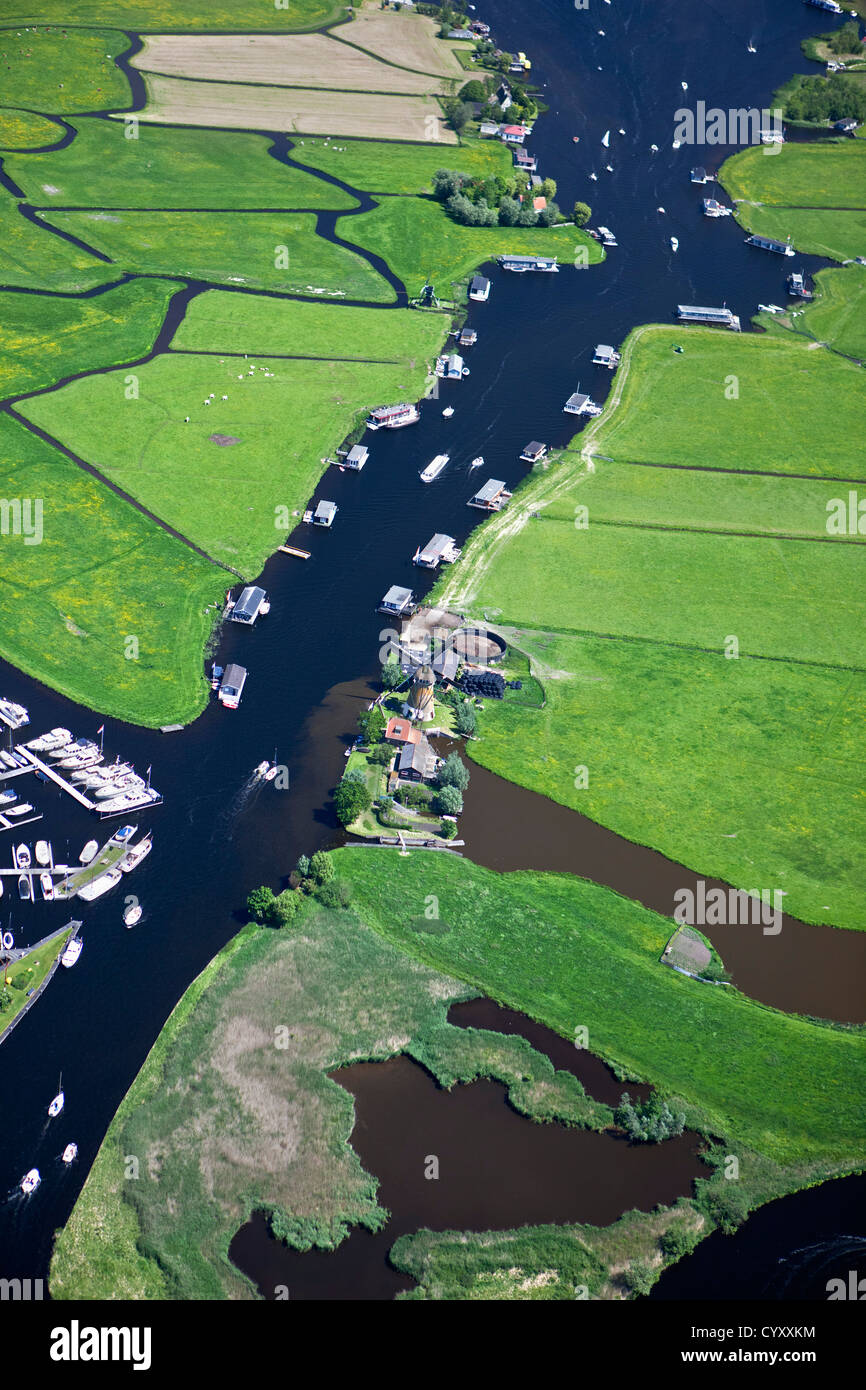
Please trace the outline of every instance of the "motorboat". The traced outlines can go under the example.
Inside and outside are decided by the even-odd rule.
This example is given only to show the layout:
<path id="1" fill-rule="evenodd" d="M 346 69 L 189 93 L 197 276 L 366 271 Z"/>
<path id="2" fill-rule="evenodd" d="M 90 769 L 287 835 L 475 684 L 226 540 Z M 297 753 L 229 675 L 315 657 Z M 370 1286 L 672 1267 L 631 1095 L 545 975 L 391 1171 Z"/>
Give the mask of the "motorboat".
<path id="1" fill-rule="evenodd" d="M 447 418 L 451 418 L 454 414 L 454 406 L 449 406 L 444 408 L 442 412 L 443 417 Z"/>
<path id="2" fill-rule="evenodd" d="M 614 171 L 612 166 L 608 163 L 605 167 L 606 171 L 610 172 Z"/>
<path id="3" fill-rule="evenodd" d="M 681 81 L 681 87 L 683 91 L 687 91 L 688 89 L 688 85 L 685 81 Z"/>
<path id="4" fill-rule="evenodd" d="M 665 214 L 666 210 L 663 206 L 659 206 L 658 208 L 657 206 L 657 213 L 661 214 Z"/>
<path id="5" fill-rule="evenodd" d="M 123 873 L 131 872 L 149 853 L 153 846 L 150 831 L 138 844 L 130 847 L 118 865 Z"/>
<path id="6" fill-rule="evenodd" d="M 13 791 L 10 790 L 0 793 L 0 808 L 13 802 L 17 799 L 17 793 Z"/>
<path id="7" fill-rule="evenodd" d="M 67 1165 L 72 1163 L 78 1155 L 78 1147 L 76 1143 L 72 1142 L 65 1147 L 62 1156 L 62 1162 Z"/>
<path id="8" fill-rule="evenodd" d="M 211 687 L 214 691 L 218 689 L 223 673 L 223 668 L 216 664 L 212 664 L 211 683 Z"/>
<path id="9" fill-rule="evenodd" d="M 673 236 L 670 239 L 670 244 L 672 251 L 677 252 L 679 244 L 677 237 Z"/>
<path id="10" fill-rule="evenodd" d="M 483 456 L 477 456 L 471 461 L 470 465 L 470 469 L 474 469 L 478 467 L 483 466 L 484 462 Z"/>
<path id="11" fill-rule="evenodd" d="M 15 702 L 5 699 L 0 699 L 0 715 L 10 728 L 16 729 L 29 722 L 29 713 L 25 707 Z"/>
<path id="12" fill-rule="evenodd" d="M 20 1184 L 20 1189 L 24 1195 L 30 1195 L 39 1185 L 41 1181 L 41 1176 L 38 1168 L 33 1168 L 25 1175 Z"/>
<path id="13" fill-rule="evenodd" d="M 95 840 L 91 840 L 86 843 L 79 856 L 79 862 L 84 865 L 89 864 L 95 856 L 98 850 L 98 842 Z"/>
<path id="14" fill-rule="evenodd" d="M 51 1102 L 48 1108 L 48 1113 L 49 1117 L 53 1118 L 60 1114 L 64 1107 L 65 1101 L 65 1096 L 62 1087 L 62 1074 L 61 1076 L 58 1088 L 58 1092 Z"/>
<path id="15" fill-rule="evenodd" d="M 672 143 L 672 148 L 676 150 L 681 147 L 681 142 L 675 139 Z"/>
<path id="16" fill-rule="evenodd" d="M 78 890 L 77 896 L 85 901 L 92 901 L 100 897 L 112 889 L 122 878 L 121 869 L 113 867 Z"/>
<path id="17" fill-rule="evenodd" d="M 589 174 L 589 179 L 593 181 L 597 181 L 597 175 L 594 171 Z"/>
<path id="18" fill-rule="evenodd" d="M 16 866 L 20 869 L 28 869 L 32 863 L 29 847 L 25 844 L 21 843 L 15 848 L 14 855 L 14 861 Z"/>
<path id="19" fill-rule="evenodd" d="M 137 830 L 137 825 L 125 825 L 118 828 L 118 830 L 112 835 L 110 843 L 118 845 L 123 844 L 130 840 Z"/>
<path id="20" fill-rule="evenodd" d="M 652 153 L 654 153 L 658 152 L 659 148 L 660 147 L 656 144 L 651 144 L 650 148 Z"/>
<path id="21" fill-rule="evenodd" d="M 81 939 L 77 937 L 73 937 L 67 944 L 61 956 L 61 964 L 67 968 L 71 968 L 77 961 L 83 948 L 83 943 Z"/>
<path id="22" fill-rule="evenodd" d="M 753 54 L 757 52 L 756 48 L 752 42 L 750 41 L 747 46 L 747 51 Z"/>
<path id="23" fill-rule="evenodd" d="M 15 758 L 6 750 L 0 750 L 0 759 L 5 767 L 8 769 L 14 769 L 18 767 L 18 764 Z"/>
<path id="24" fill-rule="evenodd" d="M 270 765 L 267 760 L 264 760 L 255 768 L 254 775 L 258 777 L 263 777 L 268 770 Z"/>
<path id="25" fill-rule="evenodd" d="M 31 812 L 35 809 L 32 804 L 24 802 L 16 806 L 8 807 L 4 814 L 7 816 L 20 816 Z"/>
<path id="26" fill-rule="evenodd" d="M 279 766 L 275 760 L 268 768 L 268 769 L 264 775 L 264 780 L 267 782 L 272 782 L 275 778 L 279 769 Z"/>
<path id="27" fill-rule="evenodd" d="M 43 871 L 40 875 L 39 879 L 41 890 L 43 901 L 53 901 L 54 897 L 54 889 L 52 877 L 47 871 Z"/>
<path id="28" fill-rule="evenodd" d="M 98 748 L 88 748 L 72 754 L 59 762 L 59 768 L 64 769 L 75 769 L 89 767 L 102 761 L 102 754 Z"/>
<path id="29" fill-rule="evenodd" d="M 139 922 L 141 918 L 143 910 L 139 904 L 132 904 L 123 912 L 123 919 L 127 928 L 131 928 Z"/>
<path id="30" fill-rule="evenodd" d="M 576 135 L 572 137 L 573 143 L 576 143 L 575 144 L 580 142 L 580 137 Z"/>
<path id="31" fill-rule="evenodd" d="M 29 877 L 25 874 L 20 874 L 18 881 L 18 888 L 19 898 L 23 901 L 31 901 L 31 885 Z"/>
<path id="32" fill-rule="evenodd" d="M 35 843 L 35 857 L 37 864 L 44 867 L 50 863 L 51 855 L 50 846 L 48 842 L 40 839 Z"/>
<path id="33" fill-rule="evenodd" d="M 443 470 L 449 461 L 449 454 L 437 454 L 430 463 L 419 475 L 422 482 L 428 483 L 434 480 Z"/>

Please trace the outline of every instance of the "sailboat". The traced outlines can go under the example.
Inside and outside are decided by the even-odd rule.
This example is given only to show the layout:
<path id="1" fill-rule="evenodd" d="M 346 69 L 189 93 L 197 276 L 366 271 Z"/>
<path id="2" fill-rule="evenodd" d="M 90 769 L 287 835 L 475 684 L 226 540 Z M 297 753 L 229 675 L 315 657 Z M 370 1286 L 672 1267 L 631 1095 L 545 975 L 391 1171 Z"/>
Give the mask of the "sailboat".
<path id="1" fill-rule="evenodd" d="M 58 1092 L 48 1107 L 48 1113 L 49 1117 L 53 1118 L 60 1114 L 63 1109 L 65 1101 L 65 1096 L 62 1087 L 62 1072 L 61 1074 L 58 1087 Z"/>
<path id="2" fill-rule="evenodd" d="M 750 40 L 747 46 L 747 51 L 754 54 L 757 50 L 751 40 Z"/>
<path id="3" fill-rule="evenodd" d="M 670 239 L 670 244 L 672 251 L 677 252 L 679 243 L 678 240 L 674 235 Z"/>
<path id="4" fill-rule="evenodd" d="M 607 130 L 602 138 L 601 142 L 603 146 L 608 147 L 609 143 L 610 132 L 611 131 Z"/>
<path id="5" fill-rule="evenodd" d="M 267 769 L 264 775 L 264 781 L 271 782 L 275 779 L 278 770 L 277 755 L 277 749 L 275 746 L 274 759 Z"/>

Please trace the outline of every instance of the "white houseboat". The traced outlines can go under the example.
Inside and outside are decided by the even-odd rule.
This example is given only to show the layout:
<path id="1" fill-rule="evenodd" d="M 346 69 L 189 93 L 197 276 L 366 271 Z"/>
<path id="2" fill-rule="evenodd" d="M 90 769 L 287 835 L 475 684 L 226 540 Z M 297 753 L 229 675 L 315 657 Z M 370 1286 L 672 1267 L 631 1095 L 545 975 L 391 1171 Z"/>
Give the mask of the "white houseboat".
<path id="1" fill-rule="evenodd" d="M 613 371 L 621 360 L 621 354 L 610 345 L 602 344 L 598 344 L 595 349 L 595 353 L 593 359 L 593 364 L 603 366 Z"/>
<path id="2" fill-rule="evenodd" d="M 454 538 L 441 533 L 436 533 L 425 547 L 417 549 L 413 558 L 413 563 L 419 566 L 430 569 L 437 569 L 440 563 L 452 563 L 458 559 L 461 552 L 457 547 Z"/>
<path id="3" fill-rule="evenodd" d="M 470 283 L 469 292 L 469 298 L 478 301 L 485 301 L 489 298 L 490 290 L 490 281 L 484 277 L 479 275 L 475 275 Z"/>
<path id="4" fill-rule="evenodd" d="M 265 590 L 257 586 L 247 586 L 242 592 L 230 612 L 230 621 L 252 626 L 267 604 L 267 598 Z"/>
<path id="5" fill-rule="evenodd" d="M 512 497 L 512 493 L 506 489 L 504 481 L 493 479 L 489 479 L 469 501 L 467 505 L 490 512 L 500 511 Z"/>
<path id="6" fill-rule="evenodd" d="M 218 699 L 226 708 L 237 709 L 248 674 L 246 669 L 236 664 L 230 663 L 224 672 L 218 693 Z"/>
<path id="7" fill-rule="evenodd" d="M 740 331 L 740 319 L 726 307 L 717 308 L 713 307 L 686 305 L 677 305 L 677 316 L 683 322 L 689 322 L 700 323 L 729 328 L 735 331 Z"/>
<path id="8" fill-rule="evenodd" d="M 563 408 L 564 412 L 582 416 L 596 416 L 602 413 L 602 407 L 593 402 L 588 394 L 577 391 L 570 396 Z"/>
<path id="9" fill-rule="evenodd" d="M 382 428 L 394 429 L 417 423 L 420 419 L 420 412 L 416 404 L 402 403 L 396 405 L 379 407 L 373 410 L 366 422 L 367 429 L 376 430 Z"/>
<path id="10" fill-rule="evenodd" d="M 519 273 L 534 271 L 551 273 L 559 270 L 556 257 L 548 257 L 512 254 L 504 254 L 497 257 L 500 267 L 505 270 Z"/>
<path id="11" fill-rule="evenodd" d="M 523 461 L 534 464 L 539 462 L 544 459 L 548 451 L 546 444 L 536 441 L 531 441 L 524 449 L 519 457 Z"/>

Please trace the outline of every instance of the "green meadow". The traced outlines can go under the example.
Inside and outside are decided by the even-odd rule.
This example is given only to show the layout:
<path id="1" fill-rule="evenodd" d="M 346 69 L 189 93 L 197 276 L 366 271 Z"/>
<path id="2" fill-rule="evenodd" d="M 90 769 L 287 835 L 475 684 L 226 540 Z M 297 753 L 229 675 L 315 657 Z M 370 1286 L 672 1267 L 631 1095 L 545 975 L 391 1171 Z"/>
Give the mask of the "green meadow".
<path id="1" fill-rule="evenodd" d="M 866 208 L 866 147 L 855 141 L 841 139 L 834 142 L 786 143 L 780 147 L 752 146 L 728 158 L 720 172 L 720 181 L 732 198 L 789 208 Z"/>
<path id="2" fill-rule="evenodd" d="M 292 154 L 299 162 L 338 177 L 353 186 L 373 193 L 415 195 L 430 191 L 433 176 L 439 168 L 454 168 L 476 177 L 511 176 L 512 162 L 509 152 L 499 140 L 465 140 L 458 148 L 367 140 L 337 140 L 328 142 L 308 136 L 294 139 Z"/>
<path id="3" fill-rule="evenodd" d="M 566 269 L 574 264 L 576 248 L 587 248 L 589 265 L 600 261 L 604 255 L 597 242 L 573 226 L 545 228 L 493 227 L 489 228 L 463 226 L 450 219 L 440 203 L 425 198 L 389 198 L 372 211 L 338 222 L 338 232 L 356 244 L 383 257 L 396 275 L 402 280 L 410 295 L 417 295 L 428 273 L 441 296 L 450 297 L 452 285 L 466 279 L 477 266 L 502 253 L 555 255 Z"/>
<path id="4" fill-rule="evenodd" d="M 115 262 L 115 271 L 177 275 L 303 295 L 316 289 L 353 298 L 392 303 L 394 296 L 391 288 L 361 256 L 316 236 L 314 213 L 194 212 L 92 212 L 76 213 L 48 212 L 43 218 L 91 244 Z"/>
<path id="5" fill-rule="evenodd" d="M 417 852 L 405 858 L 381 848 L 343 849 L 334 854 L 339 874 L 352 885 L 356 912 L 386 940 L 431 968 L 447 973 L 542 1022 L 568 1039 L 580 1025 L 587 1028 L 592 1051 L 687 1103 L 692 1123 L 699 1117 L 708 1132 L 749 1147 L 781 1164 L 821 1163 L 844 1172 L 863 1165 L 861 1086 L 866 1083 L 866 1044 L 862 1030 L 843 1031 L 758 1005 L 731 988 L 710 988 L 661 966 L 658 959 L 670 934 L 670 921 L 594 883 L 565 875 L 530 873 L 499 874 L 449 854 Z M 432 893 L 447 931 L 419 933 L 414 923 Z"/>
<path id="6" fill-rule="evenodd" d="M 64 135 L 63 127 L 39 113 L 11 108 L 0 108 L 0 149 L 7 150 L 27 149 L 54 142 Z"/>
<path id="7" fill-rule="evenodd" d="M 144 356 L 152 347 L 172 296 L 179 288 L 174 282 L 146 279 L 117 286 L 93 298 L 83 300 L 0 292 L 0 400 L 50 386 L 69 374 L 112 366 Z"/>
<path id="8" fill-rule="evenodd" d="M 0 463 L 3 497 L 42 504 L 41 542 L 32 544 L 12 527 L 0 548 L 0 651 L 4 659 L 85 706 L 125 720 L 151 726 L 191 720 L 204 708 L 209 690 L 203 676 L 201 652 L 214 622 L 213 604 L 222 599 L 227 573 L 197 555 L 10 417 L 0 415 Z M 30 536 L 38 535 L 33 524 L 36 513 L 31 509 Z"/>
<path id="9" fill-rule="evenodd" d="M 47 230 L 34 225 L 19 212 L 16 201 L 0 186 L 0 286 L 14 286 L 70 292 L 85 290 L 119 277 L 116 267 L 101 261 Z"/>
<path id="10" fill-rule="evenodd" d="M 4 24 L 64 24 L 80 26 L 114 23 L 133 30 L 161 33 L 167 31 L 228 31 L 245 30 L 282 32 L 314 29 L 343 19 L 347 7 L 336 0 L 287 0 L 285 6 L 263 5 L 260 0 L 144 0 L 49 0 L 9 0 Z"/>
<path id="11" fill-rule="evenodd" d="M 841 268 L 820 271 L 815 279 L 815 300 L 807 306 L 798 324 L 819 340 L 827 343 L 838 351 L 862 359 L 866 358 L 866 268 L 852 265 Z"/>
<path id="12" fill-rule="evenodd" d="M 172 349 L 190 351 L 239 352 L 382 361 L 416 363 L 432 361 L 440 350 L 446 325 L 444 317 L 407 310 L 383 309 L 235 294 L 220 290 L 209 290 L 193 299 L 171 344 Z"/>
<path id="13" fill-rule="evenodd" d="M 70 383 L 60 390 L 28 401 L 22 408 L 27 417 L 91 464 L 209 554 L 253 577 L 295 523 L 285 518 L 308 502 L 322 473 L 321 459 L 334 450 L 368 409 L 387 400 L 421 397 L 427 377 L 426 362 L 407 364 L 225 358 L 167 353 L 138 370 L 138 399 L 127 399 L 124 369 Z M 234 442 L 222 446 L 210 436 L 221 435 Z"/>
<path id="14" fill-rule="evenodd" d="M 273 141 L 262 135 L 211 130 L 166 128 L 141 123 L 136 138 L 127 138 L 125 122 L 83 118 L 74 122 L 77 133 L 73 143 L 62 150 L 9 158 L 5 163 L 6 170 L 34 205 L 42 207 L 72 205 L 97 208 L 206 208 L 238 210 L 264 208 L 348 209 L 357 205 L 355 199 L 312 175 L 281 164 L 267 153 Z"/>
<path id="15" fill-rule="evenodd" d="M 748 232 L 767 236 L 784 241 L 790 237 L 795 248 L 801 252 L 843 261 L 866 255 L 866 210 L 825 211 L 808 208 L 789 208 L 757 207 L 742 203 L 737 210 L 737 219 Z M 754 254 L 768 254 L 756 249 Z"/>
<path id="16" fill-rule="evenodd" d="M 0 73 L 3 79 L 4 103 L 50 114 L 64 115 L 80 111 L 125 107 L 131 104 L 131 93 L 126 77 L 115 64 L 115 57 L 129 48 L 130 42 L 126 35 L 110 27 L 93 30 L 32 27 L 19 31 L 9 26 L 22 21 L 4 12 L 0 32 Z M 99 23 L 113 23 L 118 21 L 117 6 L 105 5 Z M 46 5 L 40 0 L 38 15 L 33 15 L 31 23 L 41 25 L 50 20 Z M 60 23 L 74 24 L 69 5 L 64 5 Z M 61 133 L 57 129 L 51 139 L 57 139 Z"/>
<path id="17" fill-rule="evenodd" d="M 633 331 L 627 343 L 627 374 L 615 381 L 618 409 L 608 409 L 584 439 L 591 452 L 619 460 L 855 479 L 866 479 L 866 456 L 851 445 L 866 432 L 866 407 L 860 369 L 834 355 L 789 338 L 740 334 L 710 329 L 650 325 Z M 672 351 L 676 343 L 685 347 L 682 355 Z"/>

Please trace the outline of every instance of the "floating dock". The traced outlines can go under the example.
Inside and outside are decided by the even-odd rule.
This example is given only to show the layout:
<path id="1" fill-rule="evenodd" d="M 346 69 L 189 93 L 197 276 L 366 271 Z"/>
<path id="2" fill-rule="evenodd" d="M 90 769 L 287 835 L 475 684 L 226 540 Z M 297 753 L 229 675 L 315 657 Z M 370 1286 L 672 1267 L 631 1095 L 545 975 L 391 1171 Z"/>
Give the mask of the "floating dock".
<path id="1" fill-rule="evenodd" d="M 305 560 L 311 558 L 311 552 L 303 549 L 286 545 L 282 545 L 278 547 L 279 552 L 294 556 Z"/>

